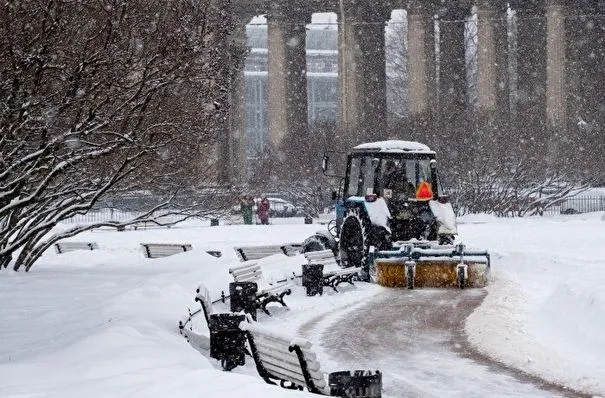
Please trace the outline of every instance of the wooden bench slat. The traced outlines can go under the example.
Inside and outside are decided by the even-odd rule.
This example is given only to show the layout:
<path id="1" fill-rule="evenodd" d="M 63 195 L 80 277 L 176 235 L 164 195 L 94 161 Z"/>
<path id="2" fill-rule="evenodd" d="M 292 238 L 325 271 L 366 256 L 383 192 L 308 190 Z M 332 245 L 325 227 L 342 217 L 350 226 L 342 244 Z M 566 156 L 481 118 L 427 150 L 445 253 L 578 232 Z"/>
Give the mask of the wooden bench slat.
<path id="1" fill-rule="evenodd" d="M 235 282 L 257 282 L 257 288 L 256 296 L 258 300 L 257 306 L 270 315 L 266 307 L 269 302 L 277 302 L 285 306 L 286 306 L 283 300 L 284 295 L 291 293 L 291 287 L 289 283 L 270 284 L 264 278 L 260 266 L 255 263 L 246 264 L 229 268 L 229 271 Z"/>
<path id="2" fill-rule="evenodd" d="M 293 372 L 298 370 L 296 369 L 300 369 L 300 364 L 298 358 L 295 353 L 280 351 L 264 344 L 262 347 L 258 347 L 260 355 L 275 364 L 279 363 L 283 363 L 285 367 L 290 367 L 294 366 Z M 320 366 L 319 362 L 315 361 L 307 361 L 310 370 L 312 370 L 316 372 L 320 370 Z M 307 356 L 305 354 L 305 360 L 307 360 Z"/>
<path id="3" fill-rule="evenodd" d="M 306 386 L 306 382 L 303 374 L 299 364 L 297 365 L 298 369 L 293 371 L 284 367 L 282 363 L 273 363 L 265 358 L 261 357 L 263 364 L 268 371 L 273 374 L 279 378 L 291 381 L 302 386 Z M 323 373 L 318 379 L 317 373 L 310 373 L 316 388 L 323 389 L 327 386 Z"/>
<path id="4" fill-rule="evenodd" d="M 262 277 L 262 271 L 261 271 L 259 266 L 254 266 L 256 267 L 252 267 L 241 269 L 231 269 L 230 272 L 235 280 L 237 281 L 241 278 L 258 278 Z"/>
<path id="5" fill-rule="evenodd" d="M 292 256 L 300 253 L 301 244 L 295 243 L 286 243 L 288 244 L 270 245 L 248 246 L 234 247 L 234 249 L 242 261 L 255 260 L 277 254 L 283 254 L 288 256 Z"/>
<path id="6" fill-rule="evenodd" d="M 258 291 L 260 292 L 258 293 L 265 294 L 273 294 L 271 293 L 282 291 L 287 289 L 291 287 L 290 283 L 285 282 L 287 283 L 282 283 L 274 285 L 267 286 Z"/>
<path id="7" fill-rule="evenodd" d="M 278 347 L 283 346 L 285 351 L 295 356 L 297 354 L 288 352 L 288 347 L 292 346 L 291 342 L 286 341 L 281 339 L 277 339 L 272 337 L 265 334 L 260 334 L 255 341 L 257 341 L 269 350 L 274 346 Z M 305 356 L 307 360 L 312 362 L 317 360 L 316 354 L 313 352 L 311 343 L 307 341 L 307 344 L 303 345 L 296 344 L 301 350 Z"/>
<path id="8" fill-rule="evenodd" d="M 324 276 L 337 276 L 348 275 L 348 274 L 360 272 L 363 269 L 360 267 L 354 267 L 356 268 L 350 267 L 352 268 L 347 268 L 336 270 L 331 270 L 326 273 L 324 273 Z"/>
<path id="9" fill-rule="evenodd" d="M 265 345 L 261 347 L 257 347 L 259 356 L 264 363 L 270 363 L 276 366 L 282 367 L 292 372 L 298 372 L 302 377 L 303 375 L 298 358 L 294 352 L 283 352 L 276 350 L 271 350 Z M 305 354 L 305 359 L 310 374 L 312 378 L 318 381 L 324 381 L 324 376 L 318 361 L 309 360 Z"/>
<path id="10" fill-rule="evenodd" d="M 165 257 L 176 254 L 192 250 L 192 244 L 165 243 L 141 243 L 141 247 L 144 255 L 147 258 L 156 258 Z"/>
<path id="11" fill-rule="evenodd" d="M 300 368 L 300 364 L 298 358 L 294 355 L 288 355 L 291 353 L 275 350 L 267 350 L 267 347 L 257 347 L 259 351 L 259 355 L 263 362 L 267 362 L 271 363 L 275 365 L 281 366 L 293 372 L 298 372 L 302 375 Z"/>
<path id="12" fill-rule="evenodd" d="M 263 363 L 267 371 L 268 371 L 276 377 L 282 379 L 290 381 L 302 386 L 306 386 L 306 383 L 303 376 L 290 372 L 278 366 L 274 366 L 273 364 L 263 361 Z"/>
<path id="13" fill-rule="evenodd" d="M 66 252 L 80 250 L 99 250 L 99 245 L 95 242 L 59 242 L 54 244 L 55 250 L 57 254 L 62 254 Z"/>
<path id="14" fill-rule="evenodd" d="M 293 374 L 299 375 L 300 379 L 304 381 L 304 376 L 301 369 L 299 360 L 295 352 L 281 351 L 273 346 L 269 346 L 265 344 L 259 344 L 255 339 L 255 343 L 257 346 L 259 356 L 265 365 L 268 364 L 284 369 Z M 314 360 L 309 360 L 308 355 L 304 355 L 310 375 L 317 387 L 323 383 L 325 384 L 324 374 L 321 371 L 319 362 Z"/>
<path id="15" fill-rule="evenodd" d="M 277 379 L 305 387 L 312 392 L 329 395 L 326 378 L 313 351 L 311 342 L 301 338 L 293 338 L 273 330 L 268 330 L 254 323 L 241 323 L 240 328 L 248 333 L 254 357 L 260 373 L 268 383 L 272 379 Z M 305 378 L 304 366 L 309 379 Z M 297 351 L 302 355 L 300 359 Z M 296 348 L 290 351 L 291 346 Z"/>
<path id="16" fill-rule="evenodd" d="M 253 269 L 255 270 L 241 270 L 232 273 L 233 279 L 237 282 L 244 280 L 253 279 L 260 279 L 261 276 L 262 278 L 262 272 L 257 269 Z"/>
<path id="17" fill-rule="evenodd" d="M 331 287 L 336 291 L 337 291 L 336 287 L 342 282 L 346 282 L 353 284 L 353 279 L 356 273 L 361 272 L 361 267 L 351 268 L 340 268 L 340 265 L 332 250 L 328 249 L 327 250 L 308 252 L 304 254 L 309 264 L 320 264 L 324 265 L 323 270 L 323 276 L 324 280 L 323 285 Z"/>

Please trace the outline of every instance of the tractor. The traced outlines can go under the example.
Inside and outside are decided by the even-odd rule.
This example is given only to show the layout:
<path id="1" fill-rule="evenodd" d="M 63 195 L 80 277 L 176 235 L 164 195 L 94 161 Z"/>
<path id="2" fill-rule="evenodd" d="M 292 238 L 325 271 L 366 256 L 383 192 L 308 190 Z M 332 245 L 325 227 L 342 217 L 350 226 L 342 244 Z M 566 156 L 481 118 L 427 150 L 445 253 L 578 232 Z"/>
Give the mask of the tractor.
<path id="1" fill-rule="evenodd" d="M 417 142 L 392 140 L 361 144 L 353 148 L 347 156 L 345 176 L 328 175 L 330 160 L 326 153 L 323 158 L 322 167 L 325 175 L 340 178 L 339 190 L 332 193 L 332 199 L 336 201 L 336 219 L 328 223 L 328 231 L 320 231 L 303 242 L 303 252 L 332 249 L 343 267 L 362 267 L 361 279 L 367 281 L 377 281 L 377 270 L 376 263 L 384 259 L 397 262 L 414 262 L 414 273 L 443 273 L 442 266 L 449 266 L 443 257 L 448 257 L 453 268 L 453 281 L 431 282 L 427 284 L 464 285 L 478 284 L 469 280 L 467 266 L 463 268 L 464 276 L 460 270 L 464 255 L 486 256 L 489 269 L 489 255 L 485 252 L 470 252 L 460 245 L 454 246 L 454 238 L 457 232 L 455 215 L 448 196 L 444 191 L 439 177 L 435 152 L 425 145 Z M 411 275 L 406 277 L 405 285 L 410 287 Z M 436 261 L 438 265 L 428 266 Z"/>

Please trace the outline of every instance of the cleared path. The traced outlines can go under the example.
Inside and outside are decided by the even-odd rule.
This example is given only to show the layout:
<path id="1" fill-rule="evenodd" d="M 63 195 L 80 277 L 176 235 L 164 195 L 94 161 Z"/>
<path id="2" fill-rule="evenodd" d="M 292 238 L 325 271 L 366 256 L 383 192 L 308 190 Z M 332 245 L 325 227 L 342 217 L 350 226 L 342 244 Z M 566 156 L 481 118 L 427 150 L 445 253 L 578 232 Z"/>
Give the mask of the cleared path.
<path id="1" fill-rule="evenodd" d="M 584 396 L 527 375 L 520 371 L 508 368 L 477 353 L 468 346 L 463 330 L 466 317 L 481 303 L 486 293 L 481 289 L 456 290 L 452 289 L 421 289 L 415 290 L 385 289 L 383 294 L 377 296 L 356 310 L 348 312 L 322 334 L 320 345 L 330 358 L 339 364 L 339 369 L 367 369 L 368 365 L 383 372 L 383 397 L 567 397 Z M 301 332 L 308 332 L 320 321 L 316 318 L 301 326 Z"/>

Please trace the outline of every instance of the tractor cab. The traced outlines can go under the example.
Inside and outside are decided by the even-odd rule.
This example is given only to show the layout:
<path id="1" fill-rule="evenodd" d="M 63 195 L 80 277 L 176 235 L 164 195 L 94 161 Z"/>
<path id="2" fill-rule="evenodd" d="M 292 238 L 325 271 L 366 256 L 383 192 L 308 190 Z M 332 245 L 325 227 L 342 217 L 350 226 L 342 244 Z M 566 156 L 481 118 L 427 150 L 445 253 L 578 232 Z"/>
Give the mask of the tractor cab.
<path id="1" fill-rule="evenodd" d="M 384 141 L 357 145 L 348 155 L 344 183 L 337 196 L 337 216 L 336 229 L 339 236 L 344 222 L 345 215 L 350 208 L 359 207 L 359 213 L 375 220 L 379 217 L 372 213 L 380 212 L 381 216 L 388 212 L 387 220 L 382 226 L 384 230 L 380 247 L 389 247 L 389 242 L 404 241 L 413 239 L 451 241 L 455 231 L 439 228 L 439 210 L 448 200 L 439 181 L 435 152 L 425 145 L 420 143 L 407 141 Z M 327 158 L 324 162 L 324 168 L 327 168 Z"/>

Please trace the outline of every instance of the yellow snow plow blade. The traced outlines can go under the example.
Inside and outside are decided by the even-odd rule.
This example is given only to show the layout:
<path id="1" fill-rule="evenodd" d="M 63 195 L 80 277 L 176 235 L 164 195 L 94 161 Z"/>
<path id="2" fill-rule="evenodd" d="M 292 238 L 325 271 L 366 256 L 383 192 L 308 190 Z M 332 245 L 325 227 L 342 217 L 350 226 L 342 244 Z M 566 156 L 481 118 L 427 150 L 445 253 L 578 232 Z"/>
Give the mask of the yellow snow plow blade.
<path id="1" fill-rule="evenodd" d="M 440 288 L 461 287 L 459 284 L 457 261 L 444 261 L 436 260 L 418 261 L 415 265 L 415 272 L 413 280 L 413 285 L 408 285 L 408 278 L 406 274 L 406 263 L 400 260 L 379 259 L 375 261 L 377 273 L 377 280 L 378 284 L 388 287 L 436 287 Z M 486 263 L 467 261 L 465 263 L 467 267 L 467 276 L 464 287 L 478 288 L 487 286 L 487 279 L 488 271 Z"/>
<path id="2" fill-rule="evenodd" d="M 446 288 L 450 287 L 465 288 L 476 288 L 485 287 L 488 282 L 490 267 L 489 254 L 484 251 L 466 250 L 463 245 L 445 247 L 421 248 L 409 246 L 395 251 L 375 251 L 371 250 L 369 255 L 370 265 L 375 268 L 376 282 L 382 286 L 391 287 L 406 287 L 412 289 L 416 287 L 429 287 Z"/>

